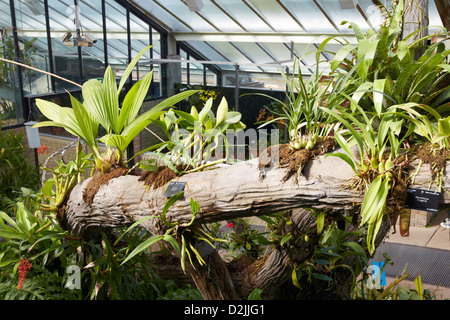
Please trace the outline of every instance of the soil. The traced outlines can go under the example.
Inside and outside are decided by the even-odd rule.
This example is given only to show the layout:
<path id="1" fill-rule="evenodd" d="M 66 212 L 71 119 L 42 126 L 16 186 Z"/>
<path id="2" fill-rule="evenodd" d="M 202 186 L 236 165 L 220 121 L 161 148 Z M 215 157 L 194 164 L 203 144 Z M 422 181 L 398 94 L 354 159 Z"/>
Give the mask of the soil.
<path id="1" fill-rule="evenodd" d="M 140 181 L 144 181 L 144 185 L 151 187 L 154 189 L 156 189 L 163 186 L 173 179 L 181 175 L 169 167 L 159 166 L 157 171 L 144 171 L 138 180 Z M 187 170 L 190 167 L 186 165 L 180 165 L 175 169 L 181 173 Z"/>
<path id="2" fill-rule="evenodd" d="M 288 172 L 282 180 L 284 183 L 292 174 L 296 173 L 300 174 L 304 167 L 312 157 L 323 155 L 335 149 L 336 144 L 333 138 L 326 138 L 317 142 L 313 149 L 301 149 L 295 150 L 291 148 L 289 144 L 285 144 L 274 146 L 279 148 L 278 155 L 280 159 L 273 159 L 272 150 L 273 147 L 270 147 L 260 155 L 258 166 L 260 170 L 271 165 L 272 162 L 278 162 L 279 167 L 287 168 Z"/>
<path id="3" fill-rule="evenodd" d="M 130 168 L 122 167 L 117 167 L 105 173 L 100 172 L 96 172 L 92 178 L 88 183 L 83 192 L 83 199 L 87 205 L 91 205 L 95 196 L 101 187 L 106 184 L 111 180 L 118 177 L 126 175 Z"/>

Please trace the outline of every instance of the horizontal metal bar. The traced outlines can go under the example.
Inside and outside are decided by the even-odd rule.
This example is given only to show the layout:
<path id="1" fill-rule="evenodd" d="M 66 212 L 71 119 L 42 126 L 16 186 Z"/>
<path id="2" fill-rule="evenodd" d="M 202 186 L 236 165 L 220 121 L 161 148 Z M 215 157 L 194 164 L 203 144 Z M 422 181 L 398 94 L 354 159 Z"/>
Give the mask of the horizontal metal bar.
<path id="1" fill-rule="evenodd" d="M 289 66 L 277 63 L 262 63 L 264 64 L 256 63 L 243 63 L 223 61 L 198 60 L 188 60 L 182 59 L 184 60 L 172 59 L 141 59 L 141 61 L 146 61 L 156 63 L 193 63 L 206 64 L 219 65 L 242 66 L 268 67 L 272 68 L 275 67 L 280 67 L 285 68 Z M 288 63 L 294 61 L 287 60 L 282 62 L 284 63 L 284 62 Z"/>
<path id="2" fill-rule="evenodd" d="M 287 43 L 293 42 L 305 44 L 318 43 L 331 36 L 346 40 L 352 44 L 357 44 L 357 40 L 354 34 L 350 33 L 317 33 L 295 32 L 244 32 L 180 32 L 175 31 L 172 34 L 177 41 L 200 41 L 223 42 L 258 42 L 262 43 L 266 42 Z"/>

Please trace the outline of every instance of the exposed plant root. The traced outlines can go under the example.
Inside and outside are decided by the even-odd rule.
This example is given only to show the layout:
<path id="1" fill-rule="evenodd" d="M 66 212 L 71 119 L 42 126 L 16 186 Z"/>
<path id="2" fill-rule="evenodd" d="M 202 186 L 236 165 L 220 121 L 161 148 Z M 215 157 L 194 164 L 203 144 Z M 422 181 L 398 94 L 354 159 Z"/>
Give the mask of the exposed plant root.
<path id="1" fill-rule="evenodd" d="M 88 183 L 83 192 L 83 199 L 87 205 L 91 205 L 95 196 L 101 187 L 109 182 L 110 180 L 127 174 L 130 168 L 122 167 L 115 167 L 117 168 L 112 168 L 109 172 L 103 173 L 99 171 L 96 172 Z"/>
<path id="2" fill-rule="evenodd" d="M 445 148 L 441 148 L 436 145 L 432 145 L 427 142 L 422 145 L 418 146 L 415 150 L 417 156 L 424 164 L 428 164 L 431 166 L 432 176 L 433 179 L 445 168 L 447 160 L 450 158 L 450 152 Z"/>
<path id="3" fill-rule="evenodd" d="M 302 149 L 294 150 L 288 144 L 284 144 L 270 147 L 260 154 L 258 166 L 260 170 L 273 164 L 278 164 L 279 167 L 289 169 L 282 180 L 283 182 L 290 178 L 294 174 L 300 175 L 303 169 L 310 159 L 311 159 L 315 156 L 323 155 L 333 150 L 336 145 L 334 139 L 330 138 L 326 138 L 317 142 L 313 149 Z M 278 152 L 273 152 L 273 148 L 278 148 Z M 278 156 L 278 159 L 274 158 Z"/>
<path id="4" fill-rule="evenodd" d="M 177 172 L 172 169 L 168 167 L 162 166 L 158 167 L 158 171 L 144 171 L 138 180 L 143 181 L 145 185 L 156 189 L 163 186 L 173 179 L 177 177 L 190 167 L 186 165 L 180 165 L 176 168 Z"/>

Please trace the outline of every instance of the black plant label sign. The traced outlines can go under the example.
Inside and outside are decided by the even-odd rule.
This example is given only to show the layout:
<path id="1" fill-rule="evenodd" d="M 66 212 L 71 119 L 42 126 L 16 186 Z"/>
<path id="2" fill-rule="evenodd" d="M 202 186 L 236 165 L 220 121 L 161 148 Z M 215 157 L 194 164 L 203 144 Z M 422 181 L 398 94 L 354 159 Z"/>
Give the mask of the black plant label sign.
<path id="1" fill-rule="evenodd" d="M 187 183 L 183 182 L 169 182 L 169 183 L 164 193 L 164 196 L 168 198 L 169 198 L 175 195 L 184 190 L 185 184 Z"/>
<path id="2" fill-rule="evenodd" d="M 409 188 L 407 191 L 407 197 L 405 207 L 411 209 L 433 212 L 433 213 L 438 212 L 440 200 L 440 193 L 428 190 L 413 188 Z"/>

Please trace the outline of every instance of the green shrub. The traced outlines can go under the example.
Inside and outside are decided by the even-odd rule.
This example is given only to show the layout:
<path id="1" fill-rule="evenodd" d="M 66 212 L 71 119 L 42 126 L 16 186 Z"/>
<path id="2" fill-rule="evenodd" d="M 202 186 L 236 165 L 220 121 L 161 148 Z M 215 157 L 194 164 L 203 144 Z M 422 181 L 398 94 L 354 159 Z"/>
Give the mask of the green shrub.
<path id="1" fill-rule="evenodd" d="M 5 206 L 3 198 L 15 199 L 20 192 L 20 188 L 24 187 L 36 190 L 39 188 L 39 173 L 38 169 L 27 161 L 25 151 L 23 147 L 23 132 L 16 134 L 11 131 L 2 131 L 0 134 L 0 210 L 4 210 Z"/>
<path id="2" fill-rule="evenodd" d="M 22 188 L 24 201 L 17 201 L 8 213 L 0 211 L 0 300 L 124 300 L 201 299 L 201 295 L 194 287 L 178 287 L 173 281 L 160 279 L 151 268 L 152 259 L 148 252 L 141 252 L 124 262 L 128 253 L 152 235 L 139 227 L 123 235 L 119 241 L 115 241 L 114 236 L 107 236 L 103 234 L 101 239 L 91 240 L 84 240 L 71 237 L 63 230 L 51 215 L 43 213 L 39 208 L 43 196 L 42 192 L 34 193 L 28 189 Z M 80 288 L 68 289 L 69 277 L 72 273 L 68 270 L 78 267 L 80 271 Z M 30 264 L 25 273 L 22 266 L 24 261 Z M 118 235 L 124 231 L 117 230 Z"/>

